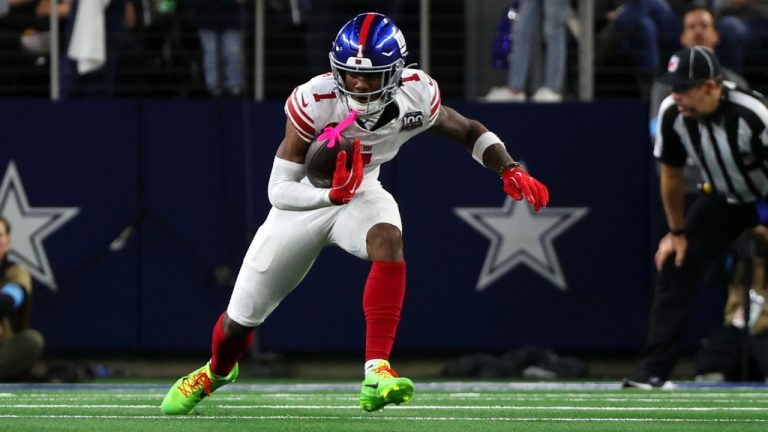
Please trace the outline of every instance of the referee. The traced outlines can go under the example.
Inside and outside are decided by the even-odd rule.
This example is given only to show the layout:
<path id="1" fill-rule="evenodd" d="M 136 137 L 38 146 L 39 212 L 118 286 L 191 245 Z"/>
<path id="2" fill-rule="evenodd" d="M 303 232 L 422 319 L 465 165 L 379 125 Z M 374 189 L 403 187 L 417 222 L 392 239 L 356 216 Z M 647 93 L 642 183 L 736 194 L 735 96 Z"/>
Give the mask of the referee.
<path id="1" fill-rule="evenodd" d="M 705 47 L 695 46 L 678 51 L 670 58 L 667 71 L 658 81 L 672 86 L 672 93 L 660 105 L 654 155 L 661 163 L 660 178 L 661 196 L 669 231 L 660 241 L 655 257 L 655 264 L 659 272 L 650 314 L 650 323 L 646 344 L 640 364 L 631 377 L 623 381 L 622 386 L 649 389 L 656 387 L 669 388 L 673 386 L 668 380 L 678 358 L 690 311 L 695 299 L 697 283 L 711 264 L 741 232 L 758 224 L 761 220 L 760 213 L 768 214 L 764 199 L 768 194 L 768 110 L 757 94 L 738 91 L 732 83 L 722 81 L 722 69 L 714 53 Z M 683 169 L 688 155 L 697 163 L 706 186 L 685 215 Z"/>

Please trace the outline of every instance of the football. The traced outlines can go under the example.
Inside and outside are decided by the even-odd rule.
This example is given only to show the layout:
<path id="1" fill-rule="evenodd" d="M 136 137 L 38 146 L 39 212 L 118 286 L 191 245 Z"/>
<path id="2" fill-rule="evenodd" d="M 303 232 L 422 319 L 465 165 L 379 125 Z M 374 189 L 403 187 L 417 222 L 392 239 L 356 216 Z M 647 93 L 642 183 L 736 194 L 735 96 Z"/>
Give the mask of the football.
<path id="1" fill-rule="evenodd" d="M 337 155 L 340 151 L 347 151 L 347 168 L 351 169 L 353 157 L 353 140 L 342 137 L 341 141 L 337 143 L 331 149 L 327 145 L 329 140 L 325 138 L 321 139 L 317 138 L 311 142 L 305 158 L 305 165 L 307 177 L 313 186 L 320 188 L 330 188 L 332 183 L 333 174 L 334 174 Z"/>

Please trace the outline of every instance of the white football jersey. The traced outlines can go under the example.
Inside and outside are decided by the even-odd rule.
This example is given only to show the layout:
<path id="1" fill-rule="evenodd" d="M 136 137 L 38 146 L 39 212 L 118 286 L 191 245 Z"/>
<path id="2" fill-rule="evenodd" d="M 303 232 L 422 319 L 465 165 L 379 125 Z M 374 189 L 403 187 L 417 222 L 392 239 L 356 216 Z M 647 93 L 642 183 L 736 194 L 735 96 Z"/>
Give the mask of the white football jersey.
<path id="1" fill-rule="evenodd" d="M 398 117 L 370 132 L 355 122 L 341 133 L 347 139 L 360 138 L 365 174 L 363 184 L 377 178 L 381 164 L 394 158 L 402 145 L 411 138 L 432 126 L 438 117 L 441 101 L 438 85 L 427 73 L 417 69 L 404 69 L 402 76 L 402 85 L 395 93 L 393 102 L 398 108 Z M 284 109 L 287 116 L 297 131 L 300 137 L 309 142 L 322 133 L 325 127 L 338 124 L 349 115 L 349 109 L 336 97 L 334 78 L 330 72 L 316 77 L 297 87 L 286 101 Z"/>

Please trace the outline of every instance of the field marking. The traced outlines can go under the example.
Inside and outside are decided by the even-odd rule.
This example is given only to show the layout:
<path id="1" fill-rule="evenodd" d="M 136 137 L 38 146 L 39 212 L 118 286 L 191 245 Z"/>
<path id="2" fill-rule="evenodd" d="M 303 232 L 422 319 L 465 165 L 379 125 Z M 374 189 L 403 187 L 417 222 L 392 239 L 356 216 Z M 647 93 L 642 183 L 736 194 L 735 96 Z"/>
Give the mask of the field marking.
<path id="1" fill-rule="evenodd" d="M 492 405 L 411 405 L 407 406 L 394 406 L 389 409 L 406 410 L 429 410 L 438 411 L 449 410 L 460 411 L 464 410 L 517 411 L 531 410 L 536 411 L 590 411 L 594 412 L 613 411 L 646 411 L 689 412 L 740 411 L 746 412 L 757 411 L 766 411 L 766 407 L 650 407 L 616 406 L 599 407 L 581 406 L 556 406 Z M 159 405 L 132 405 L 110 404 L 1 404 L 0 409 L 40 409 L 44 408 L 90 409 L 157 409 Z M 359 410 L 359 406 L 351 405 L 286 405 L 264 404 L 230 405 L 217 404 L 216 408 L 233 410 L 256 409 L 270 409 L 293 410 L 299 409 L 318 410 Z"/>
<path id="2" fill-rule="evenodd" d="M 727 398 L 713 399 L 697 397 L 684 398 L 680 397 L 659 398 L 643 397 L 635 397 L 627 398 L 614 395 L 583 397 L 558 397 L 551 395 L 483 395 L 418 393 L 416 398 L 420 402 L 438 402 L 442 401 L 455 402 L 459 401 L 480 402 L 484 401 L 493 402 L 535 402 L 606 403 L 622 403 L 626 404 L 659 403 L 698 403 L 731 405 L 740 404 L 765 404 L 768 409 L 768 394 L 764 394 L 762 398 Z M 223 395 L 217 394 L 214 400 L 218 402 L 251 402 L 262 399 L 267 399 L 285 401 L 306 401 L 304 400 L 351 402 L 357 401 L 359 397 L 346 394 L 323 395 L 311 394 L 292 394 L 275 394 Z M 89 396 L 72 396 L 65 394 L 56 395 L 46 394 L 16 395 L 12 398 L 0 399 L 0 409 L 10 403 L 27 402 L 62 402 L 103 401 L 104 397 L 99 395 Z M 163 394 L 111 395 L 112 399 L 129 401 L 138 400 L 149 401 L 162 399 Z"/>
<path id="3" fill-rule="evenodd" d="M 681 412 L 688 411 L 699 412 L 722 411 L 766 411 L 766 407 L 597 407 L 575 406 L 520 406 L 498 405 L 456 405 L 450 406 L 411 405 L 407 406 L 394 406 L 389 409 L 408 410 L 488 410 L 494 411 L 499 410 L 509 410 L 513 411 L 528 410 L 579 411 L 675 411 Z M 228 409 L 361 409 L 357 406 L 319 405 L 216 405 L 217 408 Z"/>
<path id="4" fill-rule="evenodd" d="M 27 419 L 31 418 L 48 419 L 111 419 L 124 420 L 128 419 L 155 420 L 176 420 L 189 421 L 241 419 L 248 420 L 358 420 L 369 421 L 373 420 L 396 421 L 479 421 L 486 422 L 490 421 L 503 422 L 568 422 L 591 423 L 607 423 L 611 422 L 624 423 L 637 422 L 648 423 L 652 422 L 673 423 L 767 423 L 768 419 L 701 419 L 679 418 L 587 418 L 557 417 L 416 417 L 380 416 L 376 414 L 361 416 L 311 416 L 283 415 L 265 416 L 261 415 L 247 416 L 168 416 L 156 415 L 146 416 L 110 415 L 23 415 L 9 414 L 7 415 L 0 415 L 0 419 Z"/>
<path id="5" fill-rule="evenodd" d="M 420 398 L 436 399 L 475 400 L 545 400 L 549 399 L 564 400 L 604 400 L 612 398 L 624 401 L 646 401 L 650 402 L 718 399 L 729 400 L 749 398 L 763 399 L 768 402 L 768 392 L 676 392 L 640 391 L 626 390 L 621 392 L 601 393 L 545 393 L 541 394 L 524 392 L 515 394 L 503 393 L 445 393 L 440 391 L 426 390 L 417 385 L 417 393 Z M 225 387 L 217 391 L 217 399 L 238 400 L 244 398 L 264 397 L 293 399 L 298 398 L 357 399 L 349 394 L 356 394 L 359 388 L 352 392 L 338 392 L 327 394 L 319 394 L 315 392 L 286 392 L 245 391 L 238 394 Z M 72 391 L 57 391 L 38 393 L 0 393 L 0 401 L 16 398 L 30 398 L 61 399 L 74 398 L 92 399 L 104 398 L 99 394 L 94 395 L 86 393 L 74 397 Z M 163 397 L 166 391 L 158 392 L 118 393 L 110 394 L 110 398 L 121 399 L 142 399 Z"/>
<path id="6" fill-rule="evenodd" d="M 436 392 L 427 390 L 423 391 L 416 385 L 416 393 L 429 397 L 464 399 L 469 400 L 481 398 L 494 398 L 498 399 L 513 398 L 534 398 L 559 400 L 568 399 L 601 400 L 607 398 L 620 398 L 624 400 L 640 400 L 644 399 L 667 400 L 681 398 L 695 400 L 722 399 L 735 399 L 752 398 L 768 400 L 768 392 L 746 393 L 693 393 L 645 391 L 605 392 L 595 394 L 587 393 L 536 393 L 516 392 L 494 393 L 481 393 L 474 395 Z M 310 398 L 313 394 L 305 394 Z M 293 393 L 297 395 L 302 393 Z"/>
<path id="7" fill-rule="evenodd" d="M 160 405 L 131 405 L 109 404 L 34 404 L 6 404 L 0 405 L 0 409 L 4 408 L 25 409 L 56 408 L 78 408 L 99 409 L 103 408 L 108 409 L 124 408 L 125 409 L 158 409 Z"/>
<path id="8" fill-rule="evenodd" d="M 512 382 L 465 381 L 447 381 L 443 382 L 426 382 L 418 383 L 418 387 L 422 390 L 451 391 L 572 391 L 612 390 L 621 391 L 620 382 Z M 13 390 L 34 391 L 57 390 L 92 391 L 153 391 L 166 392 L 170 383 L 168 384 L 108 384 L 94 383 L 72 384 L 29 383 L 19 384 L 0 384 L 0 392 L 6 393 Z M 228 385 L 219 391 L 283 391 L 287 392 L 304 391 L 312 392 L 321 391 L 352 391 L 359 390 L 359 381 L 343 383 L 309 383 L 251 384 L 237 383 Z M 678 387 L 674 390 L 655 390 L 662 393 L 683 391 L 692 392 L 727 390 L 768 390 L 768 382 L 706 384 L 682 381 L 676 383 Z M 633 390 L 623 390 L 629 393 Z"/>

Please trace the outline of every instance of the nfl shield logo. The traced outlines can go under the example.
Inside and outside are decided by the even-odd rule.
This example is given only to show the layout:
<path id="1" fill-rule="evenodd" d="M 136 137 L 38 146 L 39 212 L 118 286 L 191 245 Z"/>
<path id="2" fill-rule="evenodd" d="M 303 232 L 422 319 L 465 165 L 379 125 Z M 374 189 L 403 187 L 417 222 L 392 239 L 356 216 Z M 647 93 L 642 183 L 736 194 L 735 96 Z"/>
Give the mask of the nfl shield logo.
<path id="1" fill-rule="evenodd" d="M 668 63 L 668 71 L 673 73 L 677 70 L 679 65 L 680 59 L 677 55 L 673 55 L 670 59 Z"/>

